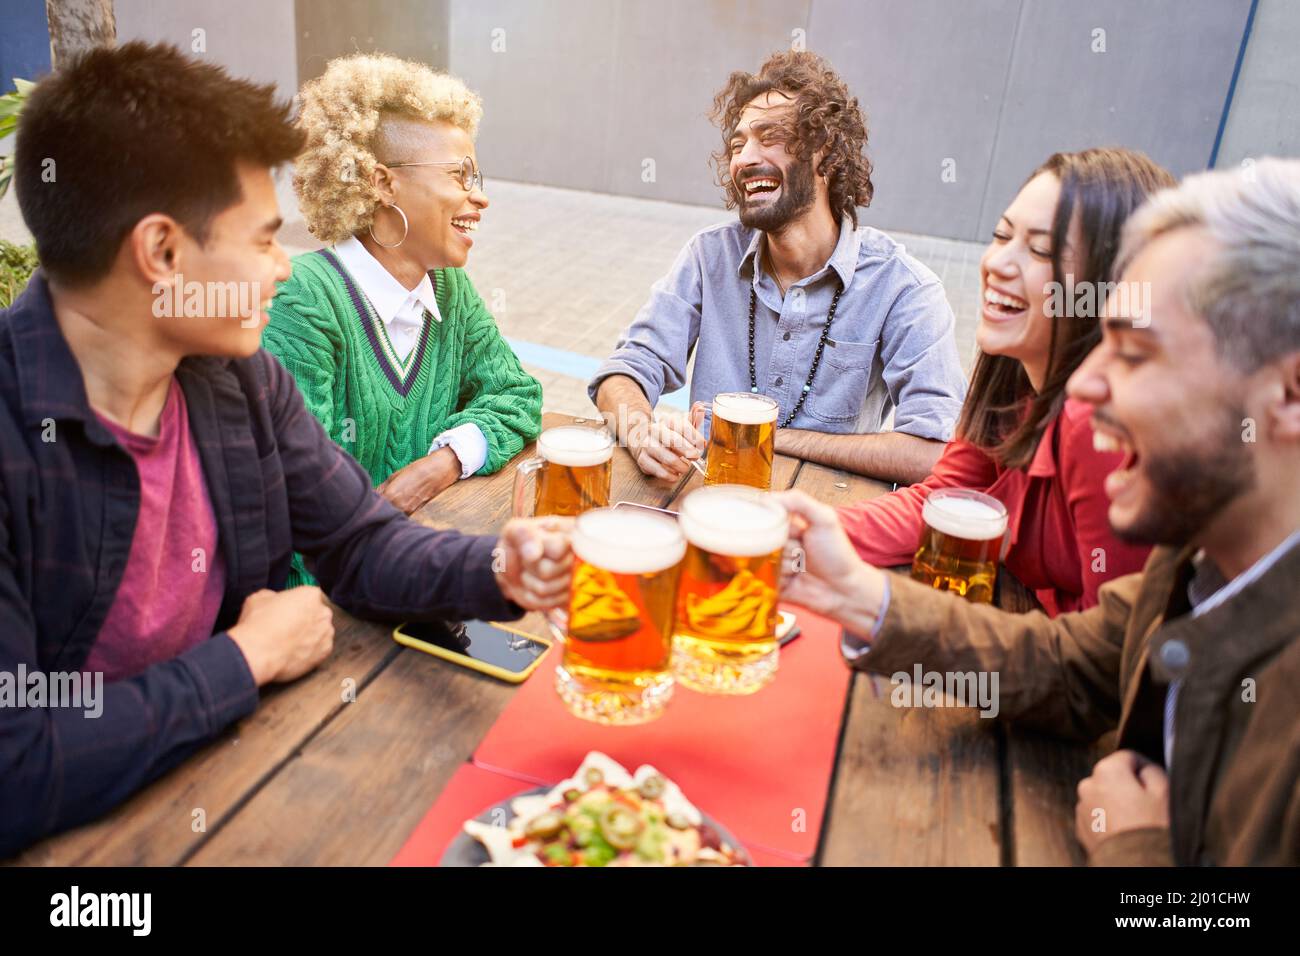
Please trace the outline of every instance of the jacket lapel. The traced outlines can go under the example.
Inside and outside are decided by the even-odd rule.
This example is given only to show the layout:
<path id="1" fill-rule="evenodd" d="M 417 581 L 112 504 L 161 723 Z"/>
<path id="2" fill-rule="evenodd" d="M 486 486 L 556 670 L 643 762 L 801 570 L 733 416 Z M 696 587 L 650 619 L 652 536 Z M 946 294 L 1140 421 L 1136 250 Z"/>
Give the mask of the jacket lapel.
<path id="1" fill-rule="evenodd" d="M 191 428 L 200 452 L 208 490 L 218 525 L 220 546 L 226 565 L 226 590 L 218 623 L 232 620 L 242 596 L 266 586 L 269 576 L 269 559 L 266 538 L 266 511 L 260 463 L 244 393 L 224 362 L 210 358 L 190 358 L 181 363 L 176 373 L 187 399 Z"/>
<path id="2" fill-rule="evenodd" d="M 1150 735 L 1153 722 L 1163 751 L 1163 702 L 1170 679 L 1182 676 L 1175 717 L 1173 766 L 1170 778 L 1171 833 L 1175 860 L 1182 864 L 1212 863 L 1204 839 L 1211 801 L 1253 712 L 1243 696 L 1243 680 L 1260 670 L 1294 638 L 1300 626 L 1300 613 L 1294 604 L 1294 582 L 1300 578 L 1300 547 L 1294 547 L 1256 581 L 1220 605 L 1198 617 L 1192 616 L 1186 590 L 1192 572 L 1190 549 L 1184 552 L 1170 577 L 1165 613 L 1153 620 L 1122 715 L 1119 746 L 1142 750 L 1141 742 Z M 1187 666 L 1179 673 L 1171 673 L 1161 663 L 1164 645 L 1177 641 L 1186 648 Z M 1155 692 L 1146 697 L 1141 685 Z"/>

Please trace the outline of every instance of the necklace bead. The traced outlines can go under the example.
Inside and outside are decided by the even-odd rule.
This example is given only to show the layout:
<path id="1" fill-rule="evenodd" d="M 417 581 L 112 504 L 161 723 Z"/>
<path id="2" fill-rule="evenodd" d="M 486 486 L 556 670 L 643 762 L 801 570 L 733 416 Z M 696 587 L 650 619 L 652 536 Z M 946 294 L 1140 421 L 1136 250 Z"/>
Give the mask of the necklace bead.
<path id="1" fill-rule="evenodd" d="M 809 374 L 798 402 L 780 427 L 789 427 L 802 408 L 811 390 L 822 356 L 836 312 L 839 300 L 844 288 L 842 284 L 837 287 L 828 311 L 826 324 L 821 333 Z M 749 323 L 749 368 L 752 394 L 759 391 L 756 374 L 755 345 L 756 325 L 755 321 L 756 305 L 756 290 L 751 286 L 751 292 L 748 317 Z"/>

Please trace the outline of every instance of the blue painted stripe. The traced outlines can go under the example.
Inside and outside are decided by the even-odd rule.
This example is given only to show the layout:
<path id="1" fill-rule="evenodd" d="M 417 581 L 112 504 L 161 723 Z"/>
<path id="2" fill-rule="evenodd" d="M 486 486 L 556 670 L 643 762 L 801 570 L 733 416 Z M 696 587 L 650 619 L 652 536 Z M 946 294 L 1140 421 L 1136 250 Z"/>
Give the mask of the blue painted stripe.
<path id="1" fill-rule="evenodd" d="M 1259 0 L 1251 0 L 1251 3 L 1226 96 L 1214 143 L 1207 167 L 1211 169 L 1215 168 L 1219 151 L 1244 58 L 1251 33 Z"/>
<path id="2" fill-rule="evenodd" d="M 602 363 L 600 359 L 540 344 L 507 337 L 507 342 L 522 362 L 556 373 L 586 381 L 590 380 Z M 689 388 L 685 388 L 662 396 L 659 403 L 685 411 L 689 406 Z"/>

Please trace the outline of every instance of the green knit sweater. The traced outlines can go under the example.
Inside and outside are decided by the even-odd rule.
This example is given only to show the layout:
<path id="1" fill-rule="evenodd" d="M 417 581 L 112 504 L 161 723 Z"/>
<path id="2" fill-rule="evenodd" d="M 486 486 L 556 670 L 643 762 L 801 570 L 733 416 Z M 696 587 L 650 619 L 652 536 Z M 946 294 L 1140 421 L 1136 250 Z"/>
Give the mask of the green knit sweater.
<path id="1" fill-rule="evenodd" d="M 319 251 L 294 257 L 291 278 L 280 286 L 270 308 L 263 344 L 294 376 L 309 411 L 320 421 L 327 433 L 365 468 L 375 486 L 409 463 L 427 454 L 436 436 L 463 423 L 475 423 L 487 440 L 487 459 L 478 474 L 495 473 L 541 431 L 541 384 L 522 368 L 463 269 L 445 269 L 432 273 L 441 323 L 427 317 L 420 339 L 403 364 L 396 358 L 383 325 L 358 286 L 332 252 Z M 287 586 L 313 582 L 298 555 Z"/>

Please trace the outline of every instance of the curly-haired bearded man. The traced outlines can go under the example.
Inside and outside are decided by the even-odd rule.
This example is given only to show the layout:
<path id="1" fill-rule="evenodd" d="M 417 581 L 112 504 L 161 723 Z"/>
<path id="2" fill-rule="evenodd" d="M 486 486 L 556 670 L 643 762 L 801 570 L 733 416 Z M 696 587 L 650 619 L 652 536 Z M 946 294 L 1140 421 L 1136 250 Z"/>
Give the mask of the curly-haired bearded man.
<path id="1" fill-rule="evenodd" d="M 723 392 L 761 392 L 778 405 L 776 451 L 886 479 L 910 482 L 926 477 L 950 436 L 967 388 L 953 338 L 954 319 L 938 278 L 886 234 L 858 224 L 858 207 L 868 205 L 872 195 L 865 120 L 856 99 L 824 60 L 808 52 L 774 54 L 756 74 L 736 71 L 715 98 L 713 116 L 722 131 L 723 147 L 713 157 L 728 208 L 739 208 L 738 221 L 707 228 L 691 239 L 590 383 L 589 395 L 629 447 L 643 472 L 659 478 L 679 478 L 704 449 L 704 436 L 680 416 L 653 411 L 660 396 L 684 386 L 693 350 L 692 401 L 709 401 Z M 882 433 L 892 412 L 894 431 Z"/>

